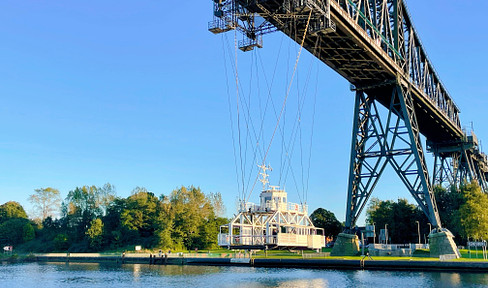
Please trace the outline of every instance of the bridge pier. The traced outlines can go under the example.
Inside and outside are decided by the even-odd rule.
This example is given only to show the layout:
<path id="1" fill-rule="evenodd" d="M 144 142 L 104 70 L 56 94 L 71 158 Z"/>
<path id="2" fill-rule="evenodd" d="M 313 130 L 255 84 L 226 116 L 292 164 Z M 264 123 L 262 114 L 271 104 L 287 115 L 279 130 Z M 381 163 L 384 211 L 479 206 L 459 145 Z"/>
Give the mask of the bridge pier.
<path id="1" fill-rule="evenodd" d="M 355 256 L 359 254 L 359 241 L 358 236 L 354 234 L 340 233 L 339 233 L 336 240 L 332 250 L 331 252 L 331 256 Z"/>
<path id="2" fill-rule="evenodd" d="M 429 240 L 430 256 L 438 258 L 443 255 L 451 255 L 455 258 L 460 258 L 461 255 L 454 241 L 454 237 L 450 231 L 444 228 L 439 231 L 433 231 L 429 236 Z"/>

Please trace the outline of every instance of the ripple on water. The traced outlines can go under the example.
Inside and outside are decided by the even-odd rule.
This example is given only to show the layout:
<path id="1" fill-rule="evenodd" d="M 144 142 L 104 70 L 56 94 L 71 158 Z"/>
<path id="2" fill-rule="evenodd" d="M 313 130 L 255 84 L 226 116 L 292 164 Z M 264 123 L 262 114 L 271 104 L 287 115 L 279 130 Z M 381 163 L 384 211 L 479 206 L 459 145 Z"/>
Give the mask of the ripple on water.
<path id="1" fill-rule="evenodd" d="M 244 287 L 280 287 L 284 288 L 293 287 L 303 288 L 328 287 L 385 287 L 389 288 L 398 287 L 482 287 L 488 284 L 488 275 L 479 273 L 453 273 L 406 271 L 355 271 L 308 269 L 267 268 L 239 267 L 196 266 L 167 266 L 136 264 L 128 264 L 120 265 L 116 264 L 80 263 L 28 263 L 24 264 L 0 264 L 0 286 L 9 288 L 24 287 L 38 287 L 42 288 L 59 287 L 121 288 L 126 287 Z"/>

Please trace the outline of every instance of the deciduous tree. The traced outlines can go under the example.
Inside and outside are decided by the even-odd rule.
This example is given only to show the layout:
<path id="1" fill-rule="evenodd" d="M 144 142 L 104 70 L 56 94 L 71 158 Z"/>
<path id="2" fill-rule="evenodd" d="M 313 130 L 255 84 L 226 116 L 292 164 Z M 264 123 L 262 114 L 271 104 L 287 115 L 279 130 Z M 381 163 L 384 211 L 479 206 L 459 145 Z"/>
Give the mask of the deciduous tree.
<path id="1" fill-rule="evenodd" d="M 0 205 L 0 223 L 4 222 L 10 219 L 19 218 L 26 219 L 28 218 L 26 213 L 24 209 L 20 203 L 14 201 L 10 201 Z"/>
<path id="2" fill-rule="evenodd" d="M 341 232 L 343 228 L 341 223 L 337 219 L 334 213 L 323 208 L 317 208 L 310 216 L 311 220 L 315 226 L 324 229 L 324 235 L 330 237 L 335 237 Z"/>
<path id="3" fill-rule="evenodd" d="M 213 212 L 213 208 L 209 200 L 205 196 L 201 189 L 193 186 L 182 187 L 173 191 L 170 196 L 171 213 L 174 218 L 172 235 L 172 239 L 177 243 L 174 244 L 188 249 L 192 249 L 195 243 L 196 238 L 198 238 L 200 233 L 200 226 L 206 224 Z"/>
<path id="4" fill-rule="evenodd" d="M 103 235 L 103 228 L 104 226 L 102 221 L 100 218 L 96 218 L 90 222 L 90 227 L 87 229 L 86 234 L 90 243 L 90 247 L 96 250 L 97 250 L 101 249 L 102 245 Z"/>
<path id="5" fill-rule="evenodd" d="M 488 214 L 487 210 L 488 204 L 488 198 L 487 194 L 483 193 L 480 188 L 476 183 L 471 183 L 461 188 L 461 192 L 465 199 L 465 203 L 461 205 L 459 211 L 461 220 L 462 232 L 464 237 L 468 237 L 476 239 L 488 239 Z"/>
<path id="6" fill-rule="evenodd" d="M 60 208 L 61 200 L 60 194 L 59 190 L 49 187 L 45 188 L 34 189 L 35 193 L 29 196 L 29 201 L 33 204 L 34 212 L 33 218 L 36 218 L 42 221 L 50 216 L 55 217 Z"/>

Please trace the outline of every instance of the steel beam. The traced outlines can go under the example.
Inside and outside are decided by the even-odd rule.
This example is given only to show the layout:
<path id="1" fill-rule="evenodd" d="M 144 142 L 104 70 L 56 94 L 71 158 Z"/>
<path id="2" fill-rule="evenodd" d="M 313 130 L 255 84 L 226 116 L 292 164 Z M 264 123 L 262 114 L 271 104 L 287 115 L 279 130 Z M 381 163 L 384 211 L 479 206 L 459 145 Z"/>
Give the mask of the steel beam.
<path id="1" fill-rule="evenodd" d="M 441 228 L 441 224 L 426 164 L 417 121 L 411 94 L 409 87 L 399 83 L 389 86 L 391 100 L 387 117 L 382 117 L 378 112 L 375 99 L 385 95 L 375 95 L 373 91 L 368 95 L 363 91 L 356 91 L 356 97 L 352 143 L 351 150 L 351 158 L 346 216 L 346 230 L 354 229 L 357 219 L 364 208 L 388 162 L 405 185 L 419 206 L 426 215 L 434 227 Z"/>

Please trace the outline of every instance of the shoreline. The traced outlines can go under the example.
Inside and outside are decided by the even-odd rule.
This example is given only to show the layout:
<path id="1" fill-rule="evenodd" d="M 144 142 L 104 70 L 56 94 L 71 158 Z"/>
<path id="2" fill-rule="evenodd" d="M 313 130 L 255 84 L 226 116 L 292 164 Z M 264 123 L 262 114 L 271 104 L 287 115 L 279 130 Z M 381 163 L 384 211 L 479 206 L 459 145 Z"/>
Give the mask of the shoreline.
<path id="1" fill-rule="evenodd" d="M 152 257 L 140 255 L 132 255 L 123 257 L 120 255 L 99 255 L 87 253 L 73 253 L 69 256 L 64 253 L 58 253 L 63 255 L 55 255 L 51 254 L 36 254 L 24 260 L 28 262 L 99 263 L 134 264 L 165 265 L 190 265 L 213 266 L 236 266 L 259 267 L 289 268 L 318 269 L 357 270 L 385 270 L 400 271 L 404 270 L 415 271 L 475 272 L 488 272 L 488 262 L 474 261 L 450 261 L 428 260 L 377 260 L 365 259 L 361 260 L 351 259 L 297 259 L 275 258 L 233 258 L 211 257 L 180 257 L 176 256 L 166 257 Z"/>

